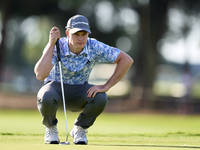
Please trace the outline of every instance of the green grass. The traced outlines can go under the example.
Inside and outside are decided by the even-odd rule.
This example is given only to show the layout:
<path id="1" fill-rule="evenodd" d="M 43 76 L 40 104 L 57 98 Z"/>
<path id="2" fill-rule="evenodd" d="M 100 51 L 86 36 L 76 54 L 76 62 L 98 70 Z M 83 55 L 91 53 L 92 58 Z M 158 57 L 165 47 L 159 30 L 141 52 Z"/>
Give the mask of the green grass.
<path id="1" fill-rule="evenodd" d="M 87 137 L 90 143 L 86 146 L 73 145 L 73 139 L 69 136 L 69 141 L 71 144 L 67 146 L 55 145 L 44 145 L 44 137 L 45 127 L 41 124 L 42 118 L 37 110 L 0 110 L 0 150 L 62 150 L 67 149 L 80 150 L 110 150 L 135 149 L 140 150 L 144 149 L 151 150 L 158 150 L 156 149 L 165 150 L 200 149 L 200 116 L 196 115 L 189 116 L 175 115 L 151 114 L 116 114 L 104 113 L 97 119 L 95 123 L 88 131 Z M 65 124 L 63 111 L 59 111 L 57 116 L 59 121 L 58 125 L 60 141 L 64 141 L 66 137 Z M 78 115 L 78 113 L 67 112 L 69 132 L 73 127 L 74 121 Z"/>

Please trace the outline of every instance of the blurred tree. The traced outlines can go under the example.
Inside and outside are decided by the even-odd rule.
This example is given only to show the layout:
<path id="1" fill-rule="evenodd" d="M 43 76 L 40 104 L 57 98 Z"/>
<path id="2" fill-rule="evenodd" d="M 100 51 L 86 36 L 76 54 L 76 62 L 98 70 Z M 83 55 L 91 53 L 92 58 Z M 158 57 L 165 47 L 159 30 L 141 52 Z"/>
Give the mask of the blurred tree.
<path id="1" fill-rule="evenodd" d="M 2 39 L 0 47 L 0 80 L 2 79 L 1 76 L 3 74 L 2 71 L 5 65 L 6 47 L 6 43 L 8 43 L 10 42 L 5 39 L 10 40 L 6 38 L 6 26 L 9 20 L 14 17 L 26 17 L 35 14 L 41 14 L 48 13 L 51 11 L 46 5 L 47 1 L 52 6 L 56 4 L 55 1 L 49 1 L 45 0 L 41 1 L 37 0 L 33 1 L 19 0 L 4 0 L 0 1 L 0 9 L 1 15 L 2 29 L 1 33 Z M 19 57 L 21 56 L 19 55 L 18 55 Z"/>
<path id="2" fill-rule="evenodd" d="M 133 84 L 135 88 L 133 90 L 133 97 L 135 94 L 137 98 L 141 100 L 155 100 L 154 94 L 152 90 L 153 85 L 156 74 L 156 66 L 160 63 L 161 58 L 163 57 L 159 54 L 157 45 L 159 41 L 164 35 L 168 30 L 167 22 L 168 12 L 170 8 L 175 6 L 175 8 L 183 10 L 186 14 L 191 15 L 199 15 L 200 1 L 198 0 L 189 0 L 191 1 L 185 0 L 150 0 L 148 4 L 138 5 L 140 6 L 136 9 L 140 17 L 140 28 L 138 37 L 139 42 L 137 56 L 136 54 L 135 60 L 136 74 L 134 78 L 134 82 Z M 191 28 L 187 25 L 190 24 L 186 19 L 185 21 L 186 23 L 182 26 L 181 35 L 182 37 L 186 37 Z M 175 34 L 176 33 L 170 33 Z"/>
<path id="3" fill-rule="evenodd" d="M 0 5 L 1 19 L 2 24 L 1 35 L 2 39 L 0 45 L 0 82 L 1 80 L 1 75 L 3 74 L 2 71 L 4 63 L 5 53 L 5 44 L 6 40 L 5 42 L 6 28 L 6 24 L 8 21 L 11 14 L 10 9 L 10 3 L 12 3 L 8 0 L 6 1 L 0 1 Z"/>
<path id="4" fill-rule="evenodd" d="M 157 64 L 158 66 L 159 54 L 157 50 L 157 43 L 159 40 L 163 35 L 167 29 L 166 26 L 166 17 L 168 6 L 170 0 L 150 0 L 150 4 L 140 5 L 137 9 L 138 13 L 140 17 L 140 28 L 138 38 L 139 43 L 137 57 L 135 58 L 136 74 L 134 80 L 134 93 L 139 99 L 144 100 L 152 100 L 154 99 L 154 95 L 152 89 L 152 88 L 154 81 L 156 68 Z"/>

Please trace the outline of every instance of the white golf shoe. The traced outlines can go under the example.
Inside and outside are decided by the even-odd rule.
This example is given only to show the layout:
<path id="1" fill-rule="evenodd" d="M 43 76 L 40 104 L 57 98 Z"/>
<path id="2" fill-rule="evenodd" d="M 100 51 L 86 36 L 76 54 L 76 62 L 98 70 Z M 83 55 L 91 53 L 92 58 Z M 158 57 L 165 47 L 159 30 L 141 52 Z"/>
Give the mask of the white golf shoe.
<path id="1" fill-rule="evenodd" d="M 45 144 L 59 144 L 60 142 L 58 135 L 57 126 L 53 126 L 49 128 L 47 126 L 46 128 L 45 139 L 44 137 Z"/>
<path id="2" fill-rule="evenodd" d="M 87 137 L 86 136 L 87 130 L 82 128 L 82 127 L 74 125 L 74 126 L 71 132 L 70 133 L 73 138 L 74 138 L 73 143 L 76 144 L 83 144 L 87 145 L 88 143 Z"/>

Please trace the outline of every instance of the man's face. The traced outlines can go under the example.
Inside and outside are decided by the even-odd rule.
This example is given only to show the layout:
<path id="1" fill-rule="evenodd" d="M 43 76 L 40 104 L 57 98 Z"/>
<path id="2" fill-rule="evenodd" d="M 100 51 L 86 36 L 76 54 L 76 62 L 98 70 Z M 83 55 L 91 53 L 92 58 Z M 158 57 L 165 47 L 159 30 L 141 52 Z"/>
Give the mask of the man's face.
<path id="1" fill-rule="evenodd" d="M 82 50 L 84 47 L 86 45 L 89 33 L 85 31 L 80 31 L 73 34 L 69 33 L 71 32 L 66 31 L 67 35 L 69 39 L 69 42 L 70 50 L 71 48 L 76 50 L 78 53 L 78 51 L 82 51 Z"/>

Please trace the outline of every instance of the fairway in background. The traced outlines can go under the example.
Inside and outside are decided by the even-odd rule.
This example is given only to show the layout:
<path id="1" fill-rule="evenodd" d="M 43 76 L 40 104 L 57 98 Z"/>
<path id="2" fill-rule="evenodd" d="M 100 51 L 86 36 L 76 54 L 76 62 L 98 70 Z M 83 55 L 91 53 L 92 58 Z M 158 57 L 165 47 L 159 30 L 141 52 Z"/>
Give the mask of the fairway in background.
<path id="1" fill-rule="evenodd" d="M 128 134 L 132 133 L 136 134 L 153 133 L 160 133 L 179 132 L 196 133 L 200 133 L 200 116 L 196 115 L 193 116 L 175 115 L 147 114 L 132 114 L 104 113 L 99 116 L 93 126 L 89 129 L 89 133 L 100 134 L 113 134 L 117 133 L 122 134 Z M 0 132 L 3 133 L 25 133 L 30 134 L 28 133 L 40 134 L 44 133 L 45 128 L 42 124 L 42 118 L 40 114 L 37 110 L 0 110 L 1 125 Z M 65 133 L 65 125 L 64 114 L 61 110 L 57 112 L 58 124 L 58 129 L 60 133 Z M 73 127 L 74 121 L 78 117 L 79 113 L 73 113 L 68 111 L 67 113 L 68 125 L 70 131 Z"/>

